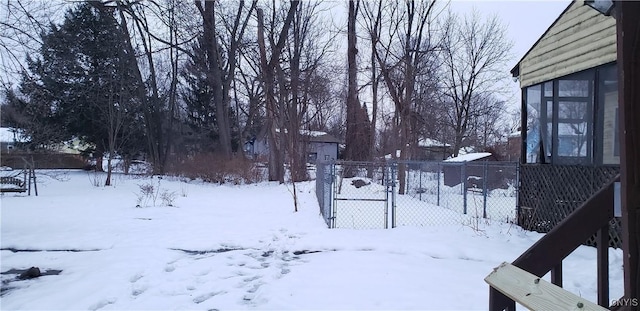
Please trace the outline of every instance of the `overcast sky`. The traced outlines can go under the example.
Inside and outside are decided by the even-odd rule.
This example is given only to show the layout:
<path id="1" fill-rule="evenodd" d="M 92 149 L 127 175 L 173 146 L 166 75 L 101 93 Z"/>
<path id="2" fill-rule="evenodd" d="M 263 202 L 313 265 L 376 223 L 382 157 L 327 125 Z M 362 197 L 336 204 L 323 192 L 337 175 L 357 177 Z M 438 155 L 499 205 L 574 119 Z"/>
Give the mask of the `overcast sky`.
<path id="1" fill-rule="evenodd" d="M 453 0 L 450 5 L 453 11 L 462 13 L 471 11 L 474 7 L 484 16 L 489 16 L 493 14 L 497 14 L 499 18 L 507 27 L 510 40 L 514 42 L 513 51 L 513 59 L 509 66 L 509 70 L 514 67 L 523 56 L 551 25 L 568 5 L 570 4 L 570 0 L 523 1 L 517 0 L 490 1 L 484 0 L 475 0 L 471 1 Z M 512 82 L 514 95 L 514 104 L 519 105 L 520 101 L 519 82 Z"/>

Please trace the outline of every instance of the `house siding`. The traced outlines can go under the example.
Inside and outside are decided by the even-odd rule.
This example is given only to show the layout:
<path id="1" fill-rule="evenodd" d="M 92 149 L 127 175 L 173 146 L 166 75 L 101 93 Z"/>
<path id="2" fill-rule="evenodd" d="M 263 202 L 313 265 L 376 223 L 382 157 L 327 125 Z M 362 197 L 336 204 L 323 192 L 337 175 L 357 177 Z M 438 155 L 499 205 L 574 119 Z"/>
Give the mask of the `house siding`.
<path id="1" fill-rule="evenodd" d="M 317 142 L 310 142 L 308 148 L 308 153 L 316 153 L 317 157 L 316 159 L 320 161 L 329 160 L 336 160 L 338 155 L 338 147 L 337 143 Z"/>
<path id="2" fill-rule="evenodd" d="M 616 34 L 615 19 L 610 16 L 605 16 L 585 5 L 582 0 L 574 2 L 520 62 L 520 79 L 521 87 L 525 87 L 612 62 L 616 60 Z"/>

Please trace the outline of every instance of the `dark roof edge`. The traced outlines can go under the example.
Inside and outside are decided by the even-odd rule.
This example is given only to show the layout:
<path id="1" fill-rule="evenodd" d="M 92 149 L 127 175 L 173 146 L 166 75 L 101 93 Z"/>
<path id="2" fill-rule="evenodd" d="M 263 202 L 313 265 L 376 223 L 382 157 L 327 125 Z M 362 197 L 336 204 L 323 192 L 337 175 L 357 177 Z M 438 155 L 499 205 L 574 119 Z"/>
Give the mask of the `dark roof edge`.
<path id="1" fill-rule="evenodd" d="M 577 2 L 576 0 L 572 0 L 569 4 L 558 16 L 554 21 L 530 48 L 522 57 L 510 72 L 514 78 L 519 77 L 520 73 L 520 64 L 522 61 L 533 49 L 546 35 L 550 30 L 558 21 L 569 9 L 572 5 L 576 4 Z"/>

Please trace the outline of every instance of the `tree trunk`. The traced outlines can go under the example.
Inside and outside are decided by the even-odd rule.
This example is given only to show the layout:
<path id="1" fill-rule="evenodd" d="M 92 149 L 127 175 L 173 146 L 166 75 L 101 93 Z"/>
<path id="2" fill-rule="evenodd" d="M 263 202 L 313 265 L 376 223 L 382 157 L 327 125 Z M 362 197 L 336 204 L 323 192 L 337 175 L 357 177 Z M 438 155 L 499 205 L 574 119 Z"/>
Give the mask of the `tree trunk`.
<path id="1" fill-rule="evenodd" d="M 347 111 L 346 126 L 346 144 L 345 157 L 347 160 L 358 161 L 366 160 L 366 154 L 371 150 L 362 150 L 366 146 L 362 140 L 365 129 L 362 125 L 360 106 L 358 97 L 357 80 L 357 46 L 356 27 L 357 5 L 360 3 L 356 0 L 354 1 L 349 1 L 348 14 L 348 27 L 347 31 L 348 39 L 347 53 L 348 69 Z M 351 177 L 354 172 L 345 172 L 347 177 Z"/>
<path id="2" fill-rule="evenodd" d="M 112 167 L 112 155 L 109 155 L 108 159 L 107 160 L 107 176 L 105 182 L 105 186 L 111 186 Z"/>
<path id="3" fill-rule="evenodd" d="M 276 111 L 275 95 L 274 90 L 275 68 L 276 64 L 279 60 L 281 52 L 286 40 L 289 28 L 299 1 L 291 1 L 291 5 L 288 12 L 279 36 L 278 41 L 272 48 L 272 53 L 269 62 L 267 60 L 264 36 L 264 24 L 263 11 L 258 8 L 258 41 L 261 59 L 262 75 L 264 85 L 267 114 L 268 139 L 269 147 L 269 181 L 277 181 L 284 182 L 284 160 L 283 153 L 284 145 L 277 146 L 275 117 L 280 117 L 284 110 Z M 284 135 L 282 126 L 280 136 Z"/>
<path id="4" fill-rule="evenodd" d="M 262 72 L 262 76 L 265 95 L 265 102 L 267 117 L 267 122 L 265 126 L 267 127 L 267 134 L 269 153 L 268 168 L 270 181 L 278 181 L 284 178 L 280 169 L 283 162 L 279 155 L 278 146 L 276 142 L 277 133 L 276 132 L 276 121 L 275 123 L 276 114 L 274 88 L 273 82 L 274 80 L 273 67 L 269 66 L 267 60 L 264 36 L 264 18 L 262 9 L 257 9 L 258 23 L 258 42 L 260 53 Z"/>

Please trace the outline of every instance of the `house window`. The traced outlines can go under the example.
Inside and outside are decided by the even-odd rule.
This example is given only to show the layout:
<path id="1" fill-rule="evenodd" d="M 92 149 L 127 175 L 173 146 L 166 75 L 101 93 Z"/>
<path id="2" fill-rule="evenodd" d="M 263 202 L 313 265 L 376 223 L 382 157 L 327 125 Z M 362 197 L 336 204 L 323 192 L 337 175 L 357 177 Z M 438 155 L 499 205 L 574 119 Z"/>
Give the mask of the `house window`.
<path id="1" fill-rule="evenodd" d="M 590 80 L 558 80 L 558 97 L 589 97 L 590 93 L 589 92 L 589 88 Z"/>
<path id="2" fill-rule="evenodd" d="M 558 105 L 558 156 L 563 157 L 586 157 L 587 153 L 588 137 L 589 123 L 587 119 L 587 114 L 588 102 L 565 102 L 561 101 Z"/>
<path id="3" fill-rule="evenodd" d="M 330 155 L 325 155 L 324 158 L 325 161 L 329 161 L 330 159 Z"/>
<path id="4" fill-rule="evenodd" d="M 526 140 L 526 163 L 535 163 L 539 162 L 539 157 L 541 145 L 541 128 L 540 130 L 542 113 L 541 112 L 541 96 L 542 94 L 541 85 L 537 85 L 526 88 L 526 102 L 527 122 L 526 131 L 527 129 Z"/>
<path id="5" fill-rule="evenodd" d="M 317 159 L 317 153 L 309 153 L 308 156 L 308 161 L 311 162 L 315 162 Z"/>
<path id="6" fill-rule="evenodd" d="M 599 145 L 598 154 L 601 156 L 603 164 L 620 164 L 620 141 L 618 103 L 618 95 L 617 72 L 615 64 L 604 66 L 600 69 L 598 77 L 598 116 L 600 116 L 597 135 L 598 139 L 596 141 Z"/>
<path id="7" fill-rule="evenodd" d="M 527 126 L 525 146 L 526 152 L 525 163 L 580 164 L 587 164 L 593 162 L 594 136 L 594 101 L 596 69 L 586 71 L 525 88 L 525 102 Z"/>

